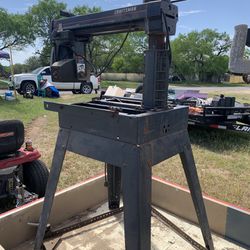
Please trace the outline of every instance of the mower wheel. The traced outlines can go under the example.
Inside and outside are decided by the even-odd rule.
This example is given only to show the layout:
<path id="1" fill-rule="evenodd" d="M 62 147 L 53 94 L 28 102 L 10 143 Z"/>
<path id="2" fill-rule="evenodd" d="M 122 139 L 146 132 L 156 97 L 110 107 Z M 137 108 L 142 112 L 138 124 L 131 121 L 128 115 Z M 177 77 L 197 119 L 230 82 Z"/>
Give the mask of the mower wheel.
<path id="1" fill-rule="evenodd" d="M 46 187 L 49 174 L 49 172 L 46 166 L 43 162 L 39 160 L 36 160 L 31 162 L 23 164 L 23 182 L 29 192 L 33 192 L 39 196 L 39 198 L 44 196 L 45 194 Z"/>

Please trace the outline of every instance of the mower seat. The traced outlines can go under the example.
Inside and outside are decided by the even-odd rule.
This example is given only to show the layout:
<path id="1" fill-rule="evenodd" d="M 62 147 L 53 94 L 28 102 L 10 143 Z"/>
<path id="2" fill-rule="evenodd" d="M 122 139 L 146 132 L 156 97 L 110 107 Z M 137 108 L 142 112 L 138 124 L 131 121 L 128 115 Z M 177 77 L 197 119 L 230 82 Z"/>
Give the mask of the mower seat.
<path id="1" fill-rule="evenodd" d="M 4 121 L 0 121 L 0 158 L 4 156 L 9 154 L 14 153 L 21 147 L 24 142 L 24 126 L 22 122 L 18 120 L 6 120 Z"/>

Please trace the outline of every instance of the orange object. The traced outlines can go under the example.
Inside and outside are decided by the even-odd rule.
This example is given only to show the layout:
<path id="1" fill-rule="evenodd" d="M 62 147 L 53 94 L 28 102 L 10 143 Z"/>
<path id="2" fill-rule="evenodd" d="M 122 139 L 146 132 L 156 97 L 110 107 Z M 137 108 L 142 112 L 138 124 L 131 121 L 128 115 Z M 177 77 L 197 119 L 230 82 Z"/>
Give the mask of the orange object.
<path id="1" fill-rule="evenodd" d="M 202 113 L 203 112 L 203 108 L 199 107 L 191 107 L 190 105 L 189 109 L 189 113 Z"/>

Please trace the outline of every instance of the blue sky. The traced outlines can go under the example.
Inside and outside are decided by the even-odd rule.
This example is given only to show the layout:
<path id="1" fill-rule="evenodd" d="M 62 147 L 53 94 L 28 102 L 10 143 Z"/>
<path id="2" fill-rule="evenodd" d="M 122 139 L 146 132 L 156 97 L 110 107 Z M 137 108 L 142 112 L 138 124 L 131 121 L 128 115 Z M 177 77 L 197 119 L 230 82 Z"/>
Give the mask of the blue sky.
<path id="1" fill-rule="evenodd" d="M 188 0 L 185 2 L 178 3 L 179 9 L 179 21 L 177 27 L 177 34 L 189 32 L 193 30 L 201 30 L 205 28 L 209 28 L 216 29 L 221 32 L 225 31 L 232 36 L 233 34 L 235 25 L 245 23 L 250 25 L 250 0 Z M 136 0 L 60 0 L 66 3 L 69 9 L 71 9 L 75 6 L 79 5 L 98 6 L 105 10 L 123 7 L 142 3 L 142 1 Z M 39 2 L 36 0 L 0 0 L 0 7 L 7 9 L 9 12 L 18 13 L 16 12 L 23 13 L 33 4 Z M 29 47 L 24 50 L 25 51 L 19 52 L 14 51 L 14 62 L 22 63 L 27 58 L 33 54 L 36 48 Z"/>

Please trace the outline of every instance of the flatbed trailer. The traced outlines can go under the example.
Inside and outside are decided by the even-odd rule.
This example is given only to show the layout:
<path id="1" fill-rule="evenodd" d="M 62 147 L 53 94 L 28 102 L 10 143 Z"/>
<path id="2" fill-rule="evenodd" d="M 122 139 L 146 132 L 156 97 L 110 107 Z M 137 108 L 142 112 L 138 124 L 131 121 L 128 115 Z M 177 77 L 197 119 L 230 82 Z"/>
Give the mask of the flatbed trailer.
<path id="1" fill-rule="evenodd" d="M 191 126 L 197 126 L 211 128 L 236 131 L 241 132 L 250 133 L 250 106 L 242 107 L 216 107 L 206 106 L 202 108 L 202 112 L 194 112 L 190 109 L 189 114 L 188 124 Z"/>
<path id="2" fill-rule="evenodd" d="M 195 102 L 191 101 L 177 100 L 169 100 L 169 107 L 175 107 L 179 105 L 190 106 L 188 122 L 189 126 L 201 127 L 208 128 L 228 130 L 240 132 L 249 133 L 250 135 L 250 106 L 238 107 L 219 107 L 205 106 L 200 108 L 200 112 L 192 112 L 191 107 L 196 107 Z M 127 104 L 128 109 L 132 105 L 137 105 L 139 109 L 141 102 L 140 98 L 123 97 L 105 96 L 100 98 L 94 98 L 94 100 L 99 100 L 101 103 L 103 99 L 108 99 L 116 105 L 119 104 L 120 100 Z"/>

